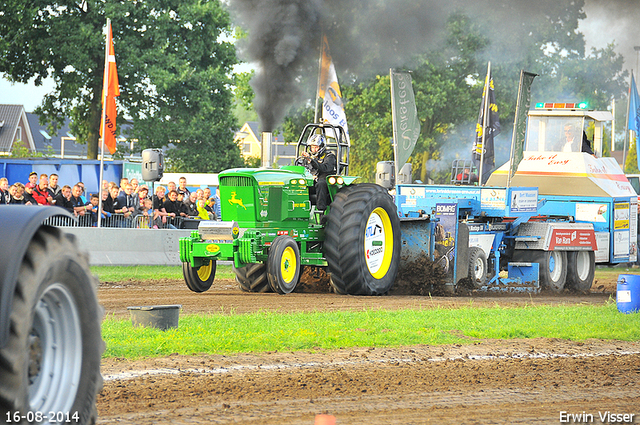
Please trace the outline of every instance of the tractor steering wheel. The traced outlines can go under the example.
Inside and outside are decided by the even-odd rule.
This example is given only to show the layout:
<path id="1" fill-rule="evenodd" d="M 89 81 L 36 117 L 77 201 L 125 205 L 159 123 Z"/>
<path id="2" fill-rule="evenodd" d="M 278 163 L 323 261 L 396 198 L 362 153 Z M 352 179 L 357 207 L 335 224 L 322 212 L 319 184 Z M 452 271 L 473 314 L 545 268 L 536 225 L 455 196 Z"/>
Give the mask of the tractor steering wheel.
<path id="1" fill-rule="evenodd" d="M 308 157 L 300 156 L 295 160 L 294 165 L 300 166 L 304 166 L 309 172 L 311 172 L 313 168 L 310 161 Z"/>

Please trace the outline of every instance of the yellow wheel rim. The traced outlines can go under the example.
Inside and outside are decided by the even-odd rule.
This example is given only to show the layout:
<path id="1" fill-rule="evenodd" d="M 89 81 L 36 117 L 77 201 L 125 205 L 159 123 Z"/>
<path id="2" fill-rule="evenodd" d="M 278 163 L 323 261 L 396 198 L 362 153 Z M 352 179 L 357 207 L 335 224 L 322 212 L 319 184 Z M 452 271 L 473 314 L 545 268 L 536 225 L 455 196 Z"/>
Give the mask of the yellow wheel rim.
<path id="1" fill-rule="evenodd" d="M 365 252 L 367 265 L 372 276 L 376 279 L 381 279 L 386 275 L 390 267 L 393 255 L 393 240 L 394 238 L 391 220 L 387 212 L 383 208 L 379 207 L 372 211 L 368 221 L 367 230 L 365 237 Z M 371 228 L 376 228 L 376 231 L 372 232 Z M 382 258 L 378 257 L 382 254 Z"/>
<path id="2" fill-rule="evenodd" d="M 213 261 L 212 263 L 211 259 L 207 265 L 203 265 L 198 268 L 197 273 L 198 276 L 201 281 L 207 281 L 210 277 L 212 272 L 213 266 Z"/>
<path id="3" fill-rule="evenodd" d="M 287 247 L 284 251 L 281 258 L 281 275 L 284 282 L 289 283 L 293 280 L 296 271 L 297 265 L 297 261 L 295 252 L 292 247 Z"/>

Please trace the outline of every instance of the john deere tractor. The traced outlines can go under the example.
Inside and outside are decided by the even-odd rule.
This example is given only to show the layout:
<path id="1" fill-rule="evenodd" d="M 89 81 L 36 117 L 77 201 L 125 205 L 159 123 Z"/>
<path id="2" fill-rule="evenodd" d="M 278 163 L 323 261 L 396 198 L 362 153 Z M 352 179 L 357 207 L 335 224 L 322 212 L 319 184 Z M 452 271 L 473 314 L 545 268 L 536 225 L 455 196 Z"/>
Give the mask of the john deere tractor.
<path id="1" fill-rule="evenodd" d="M 297 164 L 302 164 L 303 152 L 310 152 L 308 141 L 315 134 L 324 135 L 327 148 L 337 156 L 337 174 L 327 178 L 331 203 L 325 211 L 316 210 L 316 197 L 313 173 L 303 165 L 286 166 L 279 169 L 230 169 L 219 174 L 222 221 L 202 221 L 190 236 L 180 239 L 180 253 L 186 285 L 194 292 L 203 292 L 210 288 L 214 280 L 217 261 L 232 261 L 236 279 L 241 289 L 248 292 L 261 292 L 272 291 L 282 294 L 293 292 L 300 279 L 303 266 L 324 267 L 328 273 L 335 292 L 341 294 L 364 295 L 384 295 L 392 286 L 398 270 L 401 246 L 399 220 L 393 200 L 385 189 L 375 184 L 354 184 L 355 177 L 348 175 L 349 145 L 342 127 L 325 124 L 308 124 L 304 129 L 297 144 Z"/>

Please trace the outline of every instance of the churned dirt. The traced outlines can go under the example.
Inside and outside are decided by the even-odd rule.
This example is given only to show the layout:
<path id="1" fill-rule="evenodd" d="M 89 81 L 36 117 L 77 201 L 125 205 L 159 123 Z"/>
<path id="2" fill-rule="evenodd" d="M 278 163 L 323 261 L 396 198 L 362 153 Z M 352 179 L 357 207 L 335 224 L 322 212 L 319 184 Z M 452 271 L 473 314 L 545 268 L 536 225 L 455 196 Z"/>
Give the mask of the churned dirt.
<path id="1" fill-rule="evenodd" d="M 596 341 L 575 342 L 553 339 L 515 340 L 470 340 L 470 345 L 418 346 L 395 348 L 360 348 L 331 351 L 295 352 L 272 352 L 256 354 L 183 356 L 136 360 L 113 358 L 103 360 L 104 389 L 98 397 L 99 423 L 156 424 L 314 424 L 315 415 L 323 413 L 333 415 L 337 424 L 497 424 L 622 423 L 623 416 L 605 416 L 627 414 L 627 423 L 640 423 L 640 342 Z M 413 292 L 410 275 L 387 296 L 377 297 L 342 296 L 330 293 L 327 276 L 313 269 L 305 269 L 302 283 L 296 292 L 288 295 L 242 293 L 232 280 L 216 281 L 209 291 L 199 294 L 189 291 L 183 281 L 100 283 L 99 298 L 109 317 L 129 318 L 128 306 L 172 304 L 182 304 L 182 314 L 205 313 L 239 314 L 262 310 L 287 312 L 380 309 L 410 309 L 453 308 L 472 305 L 478 307 L 554 304 L 599 304 L 611 301 L 616 282 L 596 282 L 590 294 L 487 294 L 471 292 L 459 296 L 405 295 Z M 568 420 L 574 415 L 586 414 L 586 420 Z"/>

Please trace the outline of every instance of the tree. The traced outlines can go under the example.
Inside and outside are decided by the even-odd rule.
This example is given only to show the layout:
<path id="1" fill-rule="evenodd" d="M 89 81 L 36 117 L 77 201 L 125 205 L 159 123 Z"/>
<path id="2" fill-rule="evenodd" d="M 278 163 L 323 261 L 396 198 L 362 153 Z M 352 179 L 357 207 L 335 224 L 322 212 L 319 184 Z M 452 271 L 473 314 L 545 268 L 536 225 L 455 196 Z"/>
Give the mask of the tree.
<path id="1" fill-rule="evenodd" d="M 78 139 L 88 144 L 88 158 L 97 158 L 104 59 L 104 42 L 103 31 L 107 16 L 111 18 L 121 94 L 118 99 L 119 119 L 129 115 L 133 123 L 133 130 L 129 137 L 138 139 L 140 148 L 173 145 L 167 154 L 167 162 L 175 168 L 191 171 L 213 171 L 242 163 L 239 150 L 233 143 L 233 129 L 236 124 L 232 116 L 231 75 L 232 67 L 237 61 L 234 45 L 220 38 L 230 34 L 230 20 L 227 12 L 220 1 L 187 0 L 172 6 L 158 0 L 139 2 L 107 2 L 102 0 L 59 5 L 44 1 L 11 0 L 4 3 L 0 18 L 0 71 L 15 81 L 26 82 L 35 76 L 37 85 L 46 77 L 53 76 L 56 82 L 56 89 L 36 112 L 53 124 L 60 124 L 67 115 L 72 121 L 71 130 Z"/>
<path id="2" fill-rule="evenodd" d="M 634 137 L 630 144 L 630 147 L 626 159 L 624 166 L 624 172 L 628 174 L 635 174 L 640 173 L 638 166 L 638 160 L 636 144 L 638 143 L 637 137 Z"/>
<path id="3" fill-rule="evenodd" d="M 349 99 L 345 111 L 349 125 L 350 138 L 352 139 L 350 157 L 350 173 L 361 177 L 363 181 L 374 181 L 377 161 L 393 160 L 393 153 L 391 149 L 392 131 L 390 83 L 389 75 L 375 77 L 370 81 L 361 83 L 356 86 L 347 86 L 342 90 L 344 98 Z"/>

